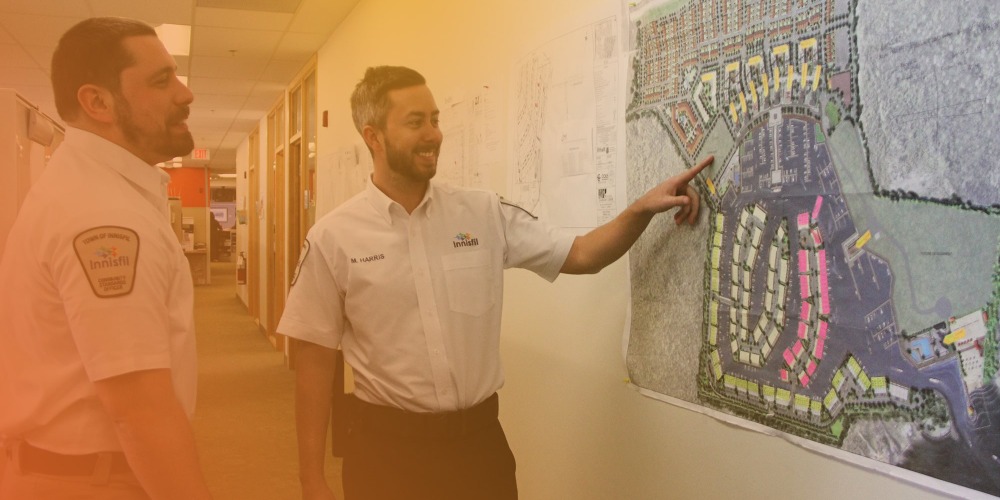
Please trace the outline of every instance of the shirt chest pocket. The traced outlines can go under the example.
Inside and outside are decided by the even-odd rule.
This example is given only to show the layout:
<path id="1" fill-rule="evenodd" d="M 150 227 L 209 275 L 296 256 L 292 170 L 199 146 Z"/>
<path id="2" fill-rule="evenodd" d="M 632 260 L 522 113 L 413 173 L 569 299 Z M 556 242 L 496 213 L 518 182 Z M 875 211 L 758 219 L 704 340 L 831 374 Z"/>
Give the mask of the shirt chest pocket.
<path id="1" fill-rule="evenodd" d="M 442 266 L 444 273 L 450 309 L 457 312 L 475 316 L 479 316 L 489 311 L 494 306 L 496 285 L 493 281 L 493 267 L 488 249 L 477 250 L 442 256 Z"/>

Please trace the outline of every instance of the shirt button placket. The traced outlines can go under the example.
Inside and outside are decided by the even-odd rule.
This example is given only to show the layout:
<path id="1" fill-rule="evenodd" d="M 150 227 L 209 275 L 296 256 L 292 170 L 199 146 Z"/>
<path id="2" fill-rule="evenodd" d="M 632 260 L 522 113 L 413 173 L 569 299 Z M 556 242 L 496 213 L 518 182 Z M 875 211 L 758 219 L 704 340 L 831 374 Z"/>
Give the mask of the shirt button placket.
<path id="1" fill-rule="evenodd" d="M 419 307 L 428 346 L 429 359 L 439 404 L 443 407 L 452 408 L 456 407 L 454 393 L 450 389 L 452 378 L 444 344 L 442 325 L 439 320 L 427 253 L 422 228 L 417 220 L 417 216 L 410 219 L 409 236 L 411 265 L 413 269 Z"/>

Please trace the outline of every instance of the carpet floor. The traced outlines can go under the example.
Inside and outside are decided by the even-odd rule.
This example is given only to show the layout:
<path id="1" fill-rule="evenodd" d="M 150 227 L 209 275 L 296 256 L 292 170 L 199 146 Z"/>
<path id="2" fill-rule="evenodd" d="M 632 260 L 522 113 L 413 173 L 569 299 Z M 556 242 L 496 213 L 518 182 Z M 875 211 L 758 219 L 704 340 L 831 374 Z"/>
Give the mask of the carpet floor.
<path id="1" fill-rule="evenodd" d="M 195 287 L 195 312 L 199 367 L 198 402 L 193 424 L 202 467 L 210 488 L 217 499 L 262 500 L 300 499 L 294 417 L 294 373 L 285 366 L 283 355 L 274 349 L 237 296 L 235 263 L 213 262 L 211 268 L 212 284 Z M 329 457 L 327 464 L 327 478 L 338 498 L 342 498 L 340 460 Z"/>

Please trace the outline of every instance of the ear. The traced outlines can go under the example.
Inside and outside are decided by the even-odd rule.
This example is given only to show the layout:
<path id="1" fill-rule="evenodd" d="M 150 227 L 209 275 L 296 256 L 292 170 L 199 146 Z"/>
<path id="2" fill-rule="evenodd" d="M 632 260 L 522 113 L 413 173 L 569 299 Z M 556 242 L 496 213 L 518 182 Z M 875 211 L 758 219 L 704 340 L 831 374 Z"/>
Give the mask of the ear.
<path id="1" fill-rule="evenodd" d="M 373 154 L 384 151 L 383 135 L 381 131 L 371 125 L 367 125 L 362 128 L 361 134 L 366 144 Z"/>
<path id="2" fill-rule="evenodd" d="M 111 92 L 104 88 L 93 84 L 85 84 L 80 87 L 77 92 L 77 98 L 82 111 L 91 119 L 101 123 L 108 124 L 114 123 L 115 117 L 114 107 L 115 103 Z"/>

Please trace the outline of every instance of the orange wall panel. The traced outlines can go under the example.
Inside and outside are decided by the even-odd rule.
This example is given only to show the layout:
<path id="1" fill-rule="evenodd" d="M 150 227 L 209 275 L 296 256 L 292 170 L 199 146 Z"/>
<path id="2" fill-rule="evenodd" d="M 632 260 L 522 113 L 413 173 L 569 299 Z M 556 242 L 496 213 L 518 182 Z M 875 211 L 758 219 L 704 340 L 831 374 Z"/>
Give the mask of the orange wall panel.
<path id="1" fill-rule="evenodd" d="M 203 168 L 189 167 L 180 168 L 164 169 L 171 176 L 171 181 L 168 187 L 168 192 L 169 196 L 176 196 L 181 198 L 182 207 L 208 207 L 207 178 L 207 169 Z"/>

